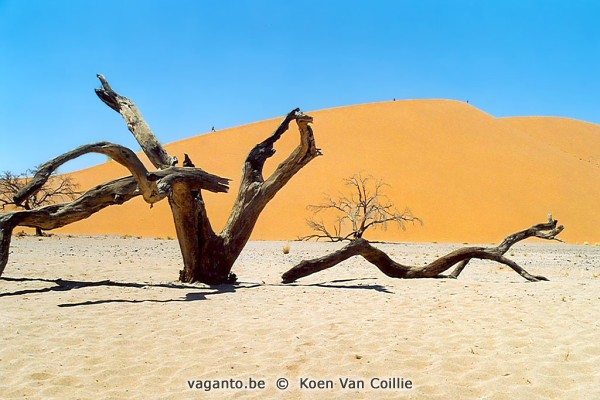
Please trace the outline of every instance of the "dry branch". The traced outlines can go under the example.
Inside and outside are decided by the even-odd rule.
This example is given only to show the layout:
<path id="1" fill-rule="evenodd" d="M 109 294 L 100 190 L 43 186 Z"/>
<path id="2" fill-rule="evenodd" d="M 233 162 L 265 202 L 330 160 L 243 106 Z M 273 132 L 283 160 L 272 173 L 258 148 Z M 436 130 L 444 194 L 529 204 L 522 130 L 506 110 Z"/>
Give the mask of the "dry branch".
<path id="1" fill-rule="evenodd" d="M 178 178 L 165 178 L 162 183 L 169 184 L 165 189 L 159 184 L 159 191 L 169 193 L 169 200 L 184 261 L 184 267 L 180 274 L 180 280 L 188 282 L 200 281 L 211 284 L 230 282 L 235 280 L 235 275 L 231 273 L 231 268 L 248 240 L 260 214 L 268 203 L 285 184 L 303 167 L 321 152 L 316 148 L 311 127 L 312 118 L 296 109 L 288 114 L 272 135 L 254 147 L 245 160 L 239 192 L 228 220 L 223 230 L 218 234 L 214 232 L 208 218 L 201 191 L 195 186 Z M 158 168 L 164 169 L 176 162 L 176 158 L 169 156 L 159 143 L 138 109 L 131 100 L 115 92 L 102 75 L 97 75 L 102 84 L 102 89 L 96 89 L 97 94 L 103 102 L 121 115 L 151 161 Z M 263 176 L 264 163 L 275 153 L 274 145 L 288 129 L 291 121 L 296 121 L 300 132 L 300 144 L 285 161 L 281 163 L 272 175 L 265 180 Z M 195 165 L 187 155 L 184 161 L 185 168 Z"/>
<path id="2" fill-rule="evenodd" d="M 103 88 L 95 90 L 99 97 L 113 109 L 121 113 L 128 126 L 150 159 L 160 170 L 150 173 L 136 155 L 129 149 L 119 145 L 105 142 L 85 145 L 55 158 L 41 166 L 33 178 L 15 197 L 16 205 L 21 203 L 39 191 L 58 167 L 71 160 L 85 154 L 93 152 L 107 155 L 127 168 L 133 176 L 119 179 L 100 185 L 88 191 L 72 202 L 47 206 L 31 210 L 9 212 L 0 216 L 0 276 L 8 260 L 10 242 L 13 229 L 18 225 L 51 230 L 87 218 L 105 207 L 123 203 L 140 194 L 150 205 L 168 196 L 171 203 L 184 188 L 190 193 L 197 193 L 201 190 L 216 192 L 227 192 L 229 180 L 206 172 L 198 168 L 178 168 L 173 166 L 177 158 L 169 156 L 157 140 L 132 101 L 114 92 L 103 76 L 99 75 Z"/>
<path id="3" fill-rule="evenodd" d="M 227 192 L 229 180 L 208 173 L 196 167 L 186 154 L 183 168 L 176 168 L 177 158 L 169 155 L 156 138 L 133 101 L 115 92 L 103 76 L 98 74 L 102 87 L 95 92 L 103 102 L 122 116 L 144 152 L 158 171 L 148 172 L 136 155 L 128 149 L 111 143 L 98 143 L 84 146 L 62 155 L 45 164 L 27 187 L 17 197 L 21 201 L 40 189 L 55 170 L 64 163 L 83 154 L 94 152 L 106 154 L 129 169 L 133 176 L 106 183 L 87 192 L 74 201 L 29 211 L 21 211 L 0 215 L 0 275 L 4 269 L 8 258 L 11 233 L 15 226 L 21 225 L 52 229 L 83 219 L 108 206 L 125 202 L 140 194 L 151 204 L 167 197 L 171 207 L 184 264 L 180 279 L 187 282 L 199 281 L 210 284 L 218 284 L 235 281 L 235 274 L 231 273 L 232 266 L 247 242 L 259 216 L 266 205 L 287 182 L 302 168 L 321 152 L 316 148 L 311 127 L 312 118 L 296 109 L 289 113 L 273 134 L 253 148 L 245 161 L 239 193 L 226 226 L 219 235 L 214 232 L 209 221 L 201 191 Z M 264 163 L 275 153 L 274 145 L 287 130 L 291 121 L 296 121 L 300 132 L 300 143 L 285 161 L 281 163 L 272 175 L 265 180 L 263 176 Z"/>
<path id="4" fill-rule="evenodd" d="M 320 258 L 303 261 L 283 274 L 282 279 L 283 283 L 290 283 L 307 276 L 332 267 L 353 256 L 360 255 L 373 264 L 387 276 L 404 279 L 446 277 L 441 274 L 457 264 L 462 263 L 466 264 L 471 259 L 484 259 L 494 261 L 508 266 L 529 281 L 535 281 L 548 280 L 544 277 L 531 275 L 516 263 L 504 256 L 507 250 L 516 243 L 530 237 L 536 237 L 548 240 L 559 240 L 556 236 L 563 230 L 564 226 L 557 226 L 557 220 L 537 225 L 508 236 L 499 246 L 490 248 L 480 247 L 463 247 L 437 259 L 425 266 L 408 266 L 395 262 L 383 251 L 373 246 L 365 239 L 358 239 L 354 240 L 340 250 Z"/>
<path id="5" fill-rule="evenodd" d="M 241 250 L 247 241 L 261 212 L 268 203 L 292 177 L 313 159 L 322 154 L 316 146 L 312 129 L 309 124 L 313 121 L 312 117 L 303 113 L 298 108 L 288 114 L 272 135 L 252 149 L 245 161 L 239 192 L 228 220 L 220 235 L 226 242 Z M 295 148 L 287 159 L 280 164 L 272 174 L 265 180 L 263 176 L 263 167 L 268 158 L 275 154 L 274 144 L 289 128 L 290 122 L 295 120 L 300 132 L 300 144 Z"/>
<path id="6" fill-rule="evenodd" d="M 117 93 L 112 89 L 102 74 L 97 75 L 102 85 L 102 89 L 95 89 L 97 95 L 108 106 L 122 115 L 129 129 L 136 139 L 151 162 L 156 168 L 161 169 L 176 165 L 178 161 L 176 157 L 170 156 L 159 142 L 147 123 L 145 121 L 140 111 L 133 101 Z"/>
<path id="7" fill-rule="evenodd" d="M 198 226 L 189 224 L 182 237 L 190 237 L 185 245 L 192 250 L 189 259 L 199 261 L 186 263 L 180 274 L 180 280 L 188 282 L 200 281 L 213 284 L 235 281 L 235 275 L 231 273 L 232 267 L 248 240 L 261 213 L 267 204 L 292 177 L 313 159 L 322 153 L 316 147 L 312 130 L 309 124 L 313 121 L 311 117 L 296 109 L 289 112 L 272 135 L 254 147 L 249 153 L 245 161 L 239 191 L 226 225 L 218 235 L 214 233 L 206 216 L 201 194 L 186 198 L 186 194 L 182 192 L 179 201 L 195 207 L 179 211 L 190 217 L 198 218 Z M 280 164 L 270 177 L 266 179 L 262 176 L 265 162 L 275 153 L 274 145 L 288 129 L 292 121 L 296 121 L 300 134 L 300 143 L 287 159 Z M 194 256 L 198 251 L 201 256 Z"/>
<path id="8" fill-rule="evenodd" d="M 0 233 L 2 237 L 0 241 L 0 277 L 8 260 L 10 237 L 15 226 L 38 227 L 45 230 L 52 230 L 87 218 L 108 206 L 122 204 L 142 194 L 135 178 L 130 176 L 99 185 L 91 189 L 72 202 L 47 206 L 32 210 L 15 211 L 0 215 Z M 172 167 L 168 169 L 155 172 L 150 177 L 155 180 L 154 184 L 161 189 L 158 197 L 164 198 L 176 181 L 187 181 L 193 187 L 214 192 L 224 192 L 228 191 L 227 180 L 200 170 L 192 170 L 180 171 L 181 168 Z"/>
<path id="9" fill-rule="evenodd" d="M 45 185 L 36 192 L 17 202 L 14 197 L 27 186 L 31 183 L 31 175 L 35 175 L 38 168 L 19 175 L 5 170 L 0 176 L 0 209 L 4 211 L 7 207 L 12 208 L 16 207 L 31 210 L 32 208 L 41 207 L 62 201 L 72 200 L 81 194 L 76 183 L 69 176 L 52 174 Z"/>
<path id="10" fill-rule="evenodd" d="M 47 206 L 33 210 L 15 211 L 0 215 L 0 277 L 8 261 L 10 241 L 13 229 L 17 226 L 38 227 L 45 230 L 55 229 L 80 220 L 85 219 L 104 208 L 111 205 L 123 203 L 140 194 L 137 190 L 137 184 L 133 176 L 116 180 L 96 187 L 88 191 L 76 200 L 72 202 Z"/>
<path id="11" fill-rule="evenodd" d="M 136 180 L 146 202 L 152 204 L 160 200 L 158 190 L 155 183 L 148 179 L 148 171 L 136 155 L 129 149 L 125 147 L 107 142 L 100 142 L 98 143 L 85 145 L 57 157 L 45 163 L 39 167 L 31 182 L 15 195 L 15 202 L 19 204 L 40 190 L 50 177 L 60 166 L 69 161 L 86 154 L 91 153 L 100 153 L 108 156 L 128 169 Z"/>
<path id="12" fill-rule="evenodd" d="M 73 200 L 82 193 L 78 189 L 78 185 L 74 182 L 70 176 L 62 175 L 56 175 L 56 173 L 51 173 L 44 185 L 33 193 L 24 198 L 15 201 L 15 196 L 30 184 L 32 180 L 31 175 L 35 175 L 40 166 L 32 170 L 28 170 L 25 174 L 18 175 L 8 171 L 3 172 L 0 176 L 0 210 L 6 210 L 20 209 L 29 210 L 60 202 Z M 36 236 L 43 236 L 42 229 L 36 226 Z"/>

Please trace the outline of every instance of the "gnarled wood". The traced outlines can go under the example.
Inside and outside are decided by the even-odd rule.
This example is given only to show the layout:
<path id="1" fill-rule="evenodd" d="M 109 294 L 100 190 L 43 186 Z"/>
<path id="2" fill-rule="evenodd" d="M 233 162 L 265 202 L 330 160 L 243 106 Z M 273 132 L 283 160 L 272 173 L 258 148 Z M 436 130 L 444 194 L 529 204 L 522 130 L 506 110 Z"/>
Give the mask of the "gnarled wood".
<path id="1" fill-rule="evenodd" d="M 201 256 L 198 263 L 185 263 L 184 268 L 180 273 L 180 280 L 188 282 L 199 281 L 212 284 L 233 282 L 236 278 L 231 272 L 234 263 L 249 239 L 257 220 L 267 204 L 288 181 L 302 168 L 321 153 L 316 147 L 312 130 L 309 125 L 313 121 L 311 117 L 296 109 L 289 112 L 272 135 L 251 150 L 245 161 L 239 192 L 226 225 L 219 234 L 215 234 L 210 226 L 200 194 L 195 197 L 197 212 L 195 212 L 200 221 L 197 228 L 196 238 Z M 281 163 L 271 176 L 265 180 L 263 176 L 264 163 L 275 153 L 274 145 L 289 128 L 290 123 L 295 120 L 300 130 L 300 143 L 287 159 Z M 193 231 L 181 235 L 185 237 L 192 237 Z"/>
<path id="2" fill-rule="evenodd" d="M 207 216 L 201 192 L 194 187 L 180 182 L 173 182 L 168 193 L 179 242 L 184 261 L 184 268 L 180 273 L 180 280 L 187 282 L 199 281 L 212 284 L 231 282 L 235 277 L 231 272 L 234 263 L 249 239 L 260 214 L 268 203 L 285 184 L 303 167 L 321 153 L 316 147 L 311 127 L 312 117 L 304 114 L 298 109 L 293 109 L 284 119 L 272 135 L 254 147 L 245 160 L 239 192 L 228 221 L 219 235 L 214 232 Z M 97 96 L 111 108 L 121 114 L 127 123 L 129 130 L 133 133 L 145 152 L 157 168 L 165 168 L 173 159 L 164 150 L 132 101 L 114 91 L 102 75 L 98 75 L 103 87 L 96 90 Z M 300 132 L 300 143 L 285 161 L 281 163 L 272 175 L 265 180 L 263 176 L 264 163 L 275 153 L 274 145 L 288 129 L 291 121 L 296 121 Z M 195 165 L 186 154 L 184 167 Z"/>
<path id="3" fill-rule="evenodd" d="M 78 147 L 78 148 L 57 157 L 45 163 L 39 167 L 37 172 L 32 179 L 30 183 L 15 195 L 15 203 L 20 204 L 26 199 L 38 191 L 47 181 L 55 170 L 65 163 L 76 158 L 89 153 L 98 153 L 106 155 L 125 167 L 130 171 L 137 182 L 141 191 L 145 201 L 152 204 L 160 200 L 159 193 L 156 183 L 148 179 L 148 171 L 135 153 L 123 146 L 107 142 L 99 142 Z"/>
<path id="4" fill-rule="evenodd" d="M 137 183 L 133 177 L 128 177 L 115 180 L 96 187 L 86 192 L 73 202 L 46 206 L 39 209 L 16 211 L 0 215 L 0 277 L 8 261 L 10 239 L 13 229 L 17 226 L 37 227 L 47 230 L 55 229 L 86 218 L 108 206 L 123 203 L 140 194 L 137 188 Z"/>
<path id="5" fill-rule="evenodd" d="M 459 263 L 462 270 L 471 259 L 485 259 L 505 264 L 529 281 L 535 281 L 548 280 L 544 277 L 531 275 L 516 263 L 503 255 L 513 244 L 530 237 L 536 237 L 549 240 L 559 240 L 556 236 L 563 230 L 564 226 L 557 226 L 557 220 L 537 225 L 508 236 L 499 246 L 490 248 L 478 247 L 467 247 L 459 249 L 437 259 L 425 266 L 408 266 L 395 262 L 383 251 L 373 246 L 363 238 L 354 240 L 340 250 L 320 258 L 303 261 L 282 275 L 282 281 L 287 284 L 312 274 L 332 267 L 353 256 L 360 255 L 373 264 L 386 275 L 395 278 L 407 279 L 416 278 L 430 278 L 441 277 L 442 273 Z M 449 277 L 457 277 L 460 272 L 455 275 Z"/>
<path id="6" fill-rule="evenodd" d="M 520 231 L 505 238 L 501 244 L 497 246 L 496 250 L 497 254 L 502 255 L 506 253 L 512 245 L 529 237 L 537 237 L 543 239 L 561 241 L 557 236 L 564 228 L 563 226 L 556 226 L 556 221 L 553 221 L 552 214 L 547 215 L 549 219 L 548 223 L 540 224 L 534 226 L 528 229 Z M 449 276 L 451 278 L 457 278 L 464 269 L 470 260 L 471 259 L 466 259 L 461 261 Z"/>
<path id="7" fill-rule="evenodd" d="M 142 149 L 156 168 L 161 169 L 176 165 L 178 161 L 176 157 L 170 156 L 159 142 L 147 123 L 145 121 L 140 111 L 133 101 L 117 93 L 112 89 L 102 74 L 97 75 L 102 85 L 102 89 L 95 89 L 96 94 L 103 102 L 122 116 L 126 122 L 128 128 L 134 136 L 140 145 Z"/>
<path id="8" fill-rule="evenodd" d="M 8 261 L 10 240 L 13 229 L 17 226 L 33 227 L 48 230 L 55 229 L 86 218 L 108 206 L 121 204 L 139 195 L 143 196 L 146 202 L 152 204 L 163 199 L 173 192 L 174 187 L 184 186 L 190 191 L 208 190 L 214 192 L 227 192 L 229 180 L 206 172 L 198 168 L 179 168 L 167 165 L 176 159 L 167 154 L 154 137 L 152 132 L 144 121 L 134 104 L 128 99 L 116 94 L 102 76 L 103 90 L 98 90 L 102 93 L 101 98 L 114 109 L 121 110 L 128 125 L 150 158 L 164 169 L 150 173 L 136 155 L 129 149 L 116 144 L 105 142 L 85 145 L 57 157 L 42 165 L 29 183 L 15 197 L 15 202 L 19 204 L 37 192 L 46 183 L 53 172 L 63 164 L 78 157 L 91 152 L 105 154 L 128 169 L 134 176 L 119 179 L 100 185 L 88 191 L 72 202 L 42 207 L 38 209 L 11 212 L 0 216 L 0 276 Z"/>
<path id="9" fill-rule="evenodd" d="M 313 121 L 312 117 L 303 113 L 298 109 L 293 109 L 284 119 L 272 135 L 251 150 L 245 162 L 239 192 L 228 221 L 220 235 L 228 245 L 233 247 L 238 254 L 247 242 L 258 218 L 263 209 L 277 193 L 295 174 L 312 160 L 322 154 L 316 147 L 313 132 L 309 124 Z M 289 129 L 289 125 L 294 119 L 297 123 L 300 133 L 300 143 L 285 161 L 280 164 L 268 179 L 263 179 L 263 168 L 266 160 L 275 154 L 274 144 Z"/>
<path id="10" fill-rule="evenodd" d="M 15 211 L 0 215 L 0 277 L 8 260 L 11 233 L 16 226 L 37 227 L 46 230 L 52 230 L 87 218 L 101 210 L 109 206 L 122 204 L 141 194 L 138 183 L 134 177 L 130 176 L 99 185 L 82 194 L 79 198 L 71 202 L 47 206 L 37 209 Z M 171 189 L 173 182 L 180 180 L 186 182 L 192 187 L 213 192 L 226 192 L 228 188 L 226 179 L 218 177 L 201 170 L 180 171 L 180 168 L 173 167 L 168 169 L 155 172 L 150 176 L 157 181 L 153 182 L 159 189 L 159 199 L 164 198 Z"/>
<path id="11" fill-rule="evenodd" d="M 9 255 L 10 245 L 12 237 L 12 233 L 15 226 L 17 226 L 10 222 L 10 218 L 6 218 L 4 215 L 0 215 L 0 275 L 1 277 L 8 261 Z"/>
<path id="12" fill-rule="evenodd" d="M 278 190 L 277 185 L 283 186 L 295 173 L 311 159 L 311 152 L 314 142 L 310 128 L 305 126 L 313 120 L 296 109 L 289 113 L 273 135 L 253 148 L 246 160 L 239 193 L 228 222 L 220 234 L 215 234 L 208 219 L 201 193 L 195 188 L 180 182 L 173 182 L 169 191 L 169 200 L 184 261 L 184 268 L 180 273 L 180 279 L 187 282 L 202 281 L 208 283 L 220 283 L 232 281 L 231 268 L 248 240 L 259 215 Z M 156 168 L 165 168 L 174 161 L 162 147 L 132 101 L 114 91 L 102 75 L 97 75 L 102 84 L 102 89 L 96 89 L 96 93 L 105 104 L 122 115 L 128 126 Z M 288 128 L 291 120 L 296 120 L 301 128 L 302 137 L 312 136 L 301 140 L 301 144 L 283 169 L 287 173 L 282 177 L 276 177 L 271 180 L 273 189 L 265 192 L 262 171 L 266 160 L 274 154 L 274 144 Z M 193 163 L 186 154 L 184 166 L 193 166 Z M 289 163 L 299 163 L 294 166 Z M 307 159 L 301 161 L 299 157 Z"/>
<path id="13" fill-rule="evenodd" d="M 6 265 L 11 232 L 18 225 L 40 227 L 44 229 L 53 229 L 88 217 L 108 205 L 120 204 L 140 194 L 151 204 L 167 197 L 172 211 L 184 264 L 180 279 L 186 282 L 202 282 L 210 284 L 230 283 L 236 279 L 231 270 L 235 261 L 247 242 L 259 216 L 266 205 L 287 182 L 303 167 L 320 153 L 315 144 L 312 130 L 309 125 L 313 118 L 295 109 L 287 115 L 274 134 L 254 147 L 246 159 L 239 193 L 228 222 L 221 233 L 215 234 L 209 221 L 201 191 L 224 192 L 228 190 L 228 180 L 194 167 L 193 163 L 186 154 L 183 168 L 175 167 L 176 157 L 170 156 L 158 141 L 137 107 L 131 100 L 115 92 L 102 75 L 98 75 L 103 87 L 95 91 L 102 101 L 122 116 L 144 151 L 158 171 L 148 172 L 134 153 L 124 147 L 108 143 L 98 143 L 81 147 L 54 159 L 44 165 L 31 184 L 18 195 L 20 199 L 26 198 L 44 185 L 51 173 L 65 162 L 89 152 L 98 152 L 108 155 L 129 169 L 134 176 L 113 181 L 92 189 L 73 202 L 40 208 L 35 210 L 13 212 L 0 216 L 0 275 Z M 295 120 L 300 130 L 300 144 L 266 181 L 262 173 L 265 161 L 275 153 L 274 145 L 288 129 L 290 122 Z"/>

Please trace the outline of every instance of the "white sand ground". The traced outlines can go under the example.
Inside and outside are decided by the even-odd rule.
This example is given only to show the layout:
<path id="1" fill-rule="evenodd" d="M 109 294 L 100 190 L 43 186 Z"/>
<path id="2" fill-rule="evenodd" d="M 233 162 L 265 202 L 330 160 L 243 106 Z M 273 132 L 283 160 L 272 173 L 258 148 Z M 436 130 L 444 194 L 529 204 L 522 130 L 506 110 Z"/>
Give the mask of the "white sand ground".
<path id="1" fill-rule="evenodd" d="M 473 262 L 458 280 L 395 280 L 384 276 L 371 265 L 358 258 L 289 286 L 278 283 L 280 274 L 302 259 L 322 255 L 336 245 L 290 242 L 291 252 L 283 255 L 284 242 L 250 242 L 234 268 L 241 282 L 238 286 L 212 287 L 175 283 L 181 260 L 176 241 L 112 237 L 54 237 L 39 240 L 33 237 L 14 238 L 11 257 L 0 285 L 0 397 L 12 399 L 126 398 L 145 399 L 257 398 L 546 399 L 600 399 L 600 247 L 557 244 L 525 243 L 515 246 L 511 256 L 532 273 L 546 275 L 551 282 L 528 283 L 512 271 L 487 262 Z M 415 265 L 459 246 L 447 244 L 390 244 L 382 246 L 397 260 Z M 189 389 L 188 380 L 239 379 L 245 386 L 251 379 L 264 380 L 265 389 L 215 390 Z M 412 389 L 372 389 L 370 380 L 396 377 L 412 381 Z M 332 380 L 333 389 L 308 389 L 299 387 L 301 378 Z M 365 389 L 342 389 L 339 377 L 363 380 Z M 278 378 L 287 378 L 290 387 L 283 391 L 276 388 Z"/>

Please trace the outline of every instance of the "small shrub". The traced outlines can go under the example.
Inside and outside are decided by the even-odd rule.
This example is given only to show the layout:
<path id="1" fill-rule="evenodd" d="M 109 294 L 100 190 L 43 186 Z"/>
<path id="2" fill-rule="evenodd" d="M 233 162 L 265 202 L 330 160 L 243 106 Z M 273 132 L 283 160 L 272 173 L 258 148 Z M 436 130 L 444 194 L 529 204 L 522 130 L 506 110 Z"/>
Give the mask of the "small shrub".
<path id="1" fill-rule="evenodd" d="M 289 254 L 290 250 L 290 246 L 291 245 L 287 244 L 283 247 L 283 254 Z"/>

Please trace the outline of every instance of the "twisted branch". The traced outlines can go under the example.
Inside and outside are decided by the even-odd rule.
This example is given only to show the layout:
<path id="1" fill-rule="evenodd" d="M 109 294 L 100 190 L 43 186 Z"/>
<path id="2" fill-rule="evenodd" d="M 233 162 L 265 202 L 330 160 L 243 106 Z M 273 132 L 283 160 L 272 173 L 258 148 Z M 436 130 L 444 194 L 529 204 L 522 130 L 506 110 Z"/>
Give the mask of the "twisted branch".
<path id="1" fill-rule="evenodd" d="M 177 165 L 177 158 L 169 155 L 157 139 L 153 132 L 143 117 L 140 111 L 133 101 L 117 93 L 112 89 L 103 75 L 96 74 L 102 85 L 102 88 L 94 90 L 101 100 L 112 109 L 119 113 L 124 119 L 128 128 L 134 136 L 140 145 L 142 149 L 156 168 L 162 169 Z"/>
<path id="2" fill-rule="evenodd" d="M 395 262 L 383 251 L 374 247 L 365 239 L 355 239 L 341 249 L 326 256 L 310 260 L 304 260 L 283 274 L 282 279 L 283 283 L 290 283 L 312 274 L 332 267 L 353 256 L 360 255 L 373 264 L 387 276 L 404 279 L 446 277 L 441 274 L 457 264 L 463 268 L 472 259 L 484 259 L 494 261 L 506 265 L 529 281 L 536 282 L 548 279 L 542 276 L 533 275 L 529 273 L 513 261 L 505 257 L 504 253 L 514 244 L 530 237 L 536 237 L 548 240 L 560 240 L 556 237 L 565 227 L 557 225 L 557 221 L 553 220 L 546 223 L 536 225 L 508 236 L 502 243 L 495 247 L 490 248 L 478 247 L 463 247 L 437 259 L 425 266 L 408 266 Z"/>

